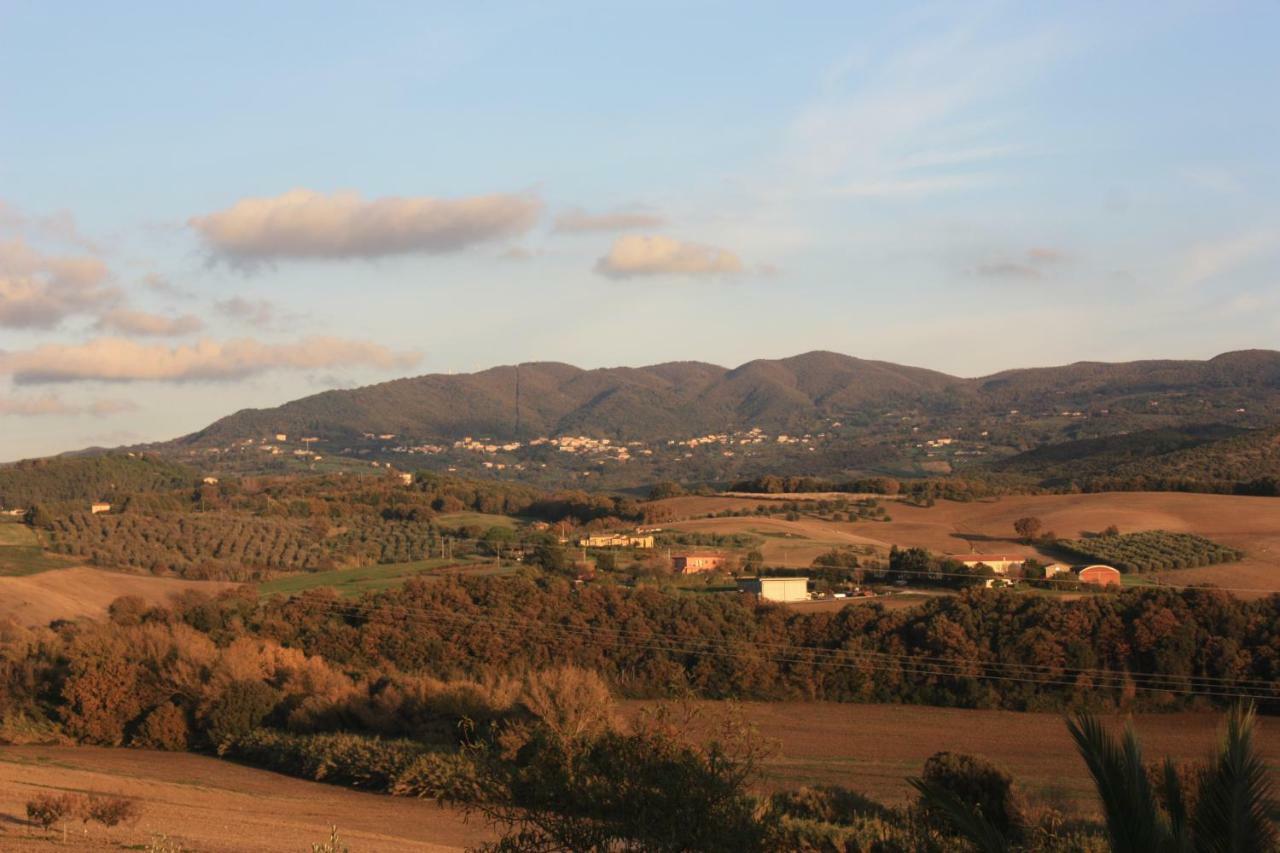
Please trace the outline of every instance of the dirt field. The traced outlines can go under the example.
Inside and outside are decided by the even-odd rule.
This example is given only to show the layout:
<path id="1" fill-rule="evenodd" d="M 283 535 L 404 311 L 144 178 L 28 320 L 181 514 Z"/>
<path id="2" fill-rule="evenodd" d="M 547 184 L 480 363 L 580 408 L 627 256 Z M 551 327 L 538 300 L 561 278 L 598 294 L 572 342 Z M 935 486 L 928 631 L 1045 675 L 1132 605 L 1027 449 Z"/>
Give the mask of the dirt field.
<path id="1" fill-rule="evenodd" d="M 1030 796 L 1041 799 L 1064 799 L 1082 814 L 1093 814 L 1094 799 L 1087 771 L 1076 753 L 1060 715 L 905 706 L 786 702 L 782 703 L 745 703 L 740 708 L 762 737 L 776 740 L 776 752 L 766 763 L 766 785 L 774 789 L 810 784 L 843 784 L 888 804 L 905 801 L 912 792 L 904 779 L 919 774 L 927 757 L 945 749 L 982 755 L 1009 771 Z M 1201 758 L 1216 738 L 1220 715 L 1207 713 L 1137 715 L 1135 721 L 1148 761 L 1169 754 L 1179 758 Z M 1280 718 L 1263 718 L 1259 726 L 1259 744 L 1274 772 L 1280 772 Z M 715 702 L 696 703 L 712 719 L 724 709 Z M 632 714 L 647 703 L 631 702 L 626 706 Z"/>
<path id="2" fill-rule="evenodd" d="M 439 807 L 435 803 L 360 792 L 296 779 L 196 755 L 120 749 L 21 746 L 0 748 L 0 851 L 118 849 L 118 845 L 143 845 L 160 833 L 181 844 L 185 851 L 268 853 L 311 850 L 311 843 L 327 841 L 331 824 L 336 824 L 342 840 L 359 853 L 460 850 L 491 838 L 481 822 L 466 822 L 459 811 Z M 87 838 L 73 829 L 65 846 L 56 835 L 51 841 L 25 824 L 25 802 L 35 794 L 67 792 L 124 795 L 141 801 L 144 813 L 136 827 L 107 830 L 94 824 Z"/>
<path id="3" fill-rule="evenodd" d="M 1012 522 L 1022 516 L 1035 516 L 1060 537 L 1073 538 L 1115 524 L 1122 532 L 1155 529 L 1194 533 L 1245 551 L 1248 556 L 1238 563 L 1168 572 L 1153 576 L 1169 583 L 1185 584 L 1206 582 L 1244 589 L 1243 595 L 1258 595 L 1280 590 L 1280 499 L 1174 493 L 1104 493 L 1081 495 L 1013 496 L 972 503 L 941 501 L 928 509 L 900 503 L 885 504 L 893 521 L 832 522 L 810 518 L 789 522 L 780 518 L 750 517 L 692 520 L 667 524 L 669 528 L 724 533 L 753 533 L 766 537 L 763 551 L 767 561 L 781 565 L 806 566 L 821 552 L 837 545 L 921 546 L 937 553 L 1010 552 L 1052 560 L 1056 555 L 1023 545 L 1014 538 Z M 709 512 L 726 500 L 752 504 L 740 498 L 680 498 L 682 512 L 692 515 L 704 505 Z"/>
<path id="4" fill-rule="evenodd" d="M 111 601 L 122 595 L 137 595 L 155 604 L 164 604 L 174 594 L 188 589 L 214 593 L 236 585 L 222 582 L 195 581 L 118 573 L 86 567 L 72 567 L 19 577 L 0 577 L 0 619 L 7 617 L 26 625 L 45 624 L 55 619 L 103 615 Z"/>

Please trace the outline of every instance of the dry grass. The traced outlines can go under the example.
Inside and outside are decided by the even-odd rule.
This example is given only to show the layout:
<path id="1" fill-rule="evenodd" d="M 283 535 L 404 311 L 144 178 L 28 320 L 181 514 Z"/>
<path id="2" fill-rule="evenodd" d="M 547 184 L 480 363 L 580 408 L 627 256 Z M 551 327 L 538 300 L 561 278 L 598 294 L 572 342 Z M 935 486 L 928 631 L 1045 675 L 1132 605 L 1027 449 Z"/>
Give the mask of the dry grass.
<path id="1" fill-rule="evenodd" d="M 960 751 L 984 756 L 1008 770 L 1033 798 L 1063 797 L 1081 813 L 1093 813 L 1094 799 L 1087 771 L 1074 750 L 1061 715 L 892 705 L 861 705 L 814 702 L 742 703 L 743 716 L 756 727 L 761 737 L 775 741 L 776 751 L 766 764 L 765 787 L 776 789 L 818 784 L 840 784 L 888 803 L 904 802 L 911 792 L 904 779 L 919 774 L 926 758 L 941 750 Z M 1137 714 L 1135 721 L 1149 759 L 1167 754 L 1186 759 L 1197 759 L 1208 753 L 1222 718 L 1216 713 Z M 1280 719 L 1263 718 L 1259 726 L 1258 743 L 1274 771 L 1280 768 Z M 726 709 L 720 703 L 702 702 L 696 705 L 711 719 Z M 625 710 L 634 714 L 647 703 L 629 702 Z M 1107 718 L 1119 726 L 1119 718 Z"/>
<path id="2" fill-rule="evenodd" d="M 0 619 L 9 617 L 25 625 L 46 624 L 55 619 L 71 619 L 81 616 L 103 616 L 110 602 L 121 595 L 137 595 L 154 604 L 165 604 L 173 594 L 186 590 L 198 590 L 212 594 L 236 585 L 227 582 L 195 581 L 111 572 L 87 567 L 74 567 L 54 570 L 21 577 L 0 577 Z"/>
<path id="3" fill-rule="evenodd" d="M 192 754 L 84 747 L 0 747 L 0 851 L 119 849 L 121 845 L 142 845 L 161 833 L 186 849 L 222 853 L 256 853 L 309 849 L 311 843 L 328 839 L 331 824 L 336 824 L 344 841 L 360 853 L 462 850 L 492 838 L 481 823 L 466 823 L 460 813 L 429 802 L 354 791 L 295 779 Z M 66 846 L 25 825 L 25 802 L 36 794 L 69 792 L 120 795 L 136 799 L 142 806 L 142 817 L 136 826 L 91 830 L 88 839 L 80 835 L 77 821 Z"/>

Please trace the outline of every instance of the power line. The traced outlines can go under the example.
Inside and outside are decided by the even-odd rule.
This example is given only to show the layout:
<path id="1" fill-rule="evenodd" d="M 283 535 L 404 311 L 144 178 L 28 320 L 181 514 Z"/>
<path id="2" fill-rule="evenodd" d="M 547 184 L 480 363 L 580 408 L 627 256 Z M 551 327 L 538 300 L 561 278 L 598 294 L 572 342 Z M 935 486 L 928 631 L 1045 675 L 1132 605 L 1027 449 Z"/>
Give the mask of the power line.
<path id="1" fill-rule="evenodd" d="M 970 678 L 1041 685 L 1078 688 L 1080 677 L 1102 682 L 1097 689 L 1132 689 L 1206 697 L 1274 701 L 1275 682 L 1254 679 L 1230 680 L 1221 677 L 1116 671 L 1063 667 L 1061 674 L 1054 674 L 1051 667 L 982 660 L 967 661 L 862 650 L 840 650 L 767 643 L 713 639 L 668 638 L 594 626 L 573 626 L 532 619 L 504 619 L 485 614 L 465 614 L 444 610 L 433 612 L 424 608 L 312 600 L 307 604 L 338 613 L 382 614 L 413 622 L 428 623 L 432 620 L 472 625 L 488 625 L 499 631 L 526 632 L 533 627 L 580 639 L 612 639 L 629 647 L 671 653 L 749 658 L 741 647 L 750 646 L 767 659 L 783 663 L 823 664 L 830 667 L 897 674 L 958 678 Z M 1269 695 L 1228 689 L 1240 684 L 1273 692 Z M 967 667 L 982 667 L 996 672 L 972 672 Z M 1182 683 L 1204 682 L 1201 686 L 1185 687 Z M 1043 677 L 1036 677 L 1034 670 L 1041 669 Z"/>

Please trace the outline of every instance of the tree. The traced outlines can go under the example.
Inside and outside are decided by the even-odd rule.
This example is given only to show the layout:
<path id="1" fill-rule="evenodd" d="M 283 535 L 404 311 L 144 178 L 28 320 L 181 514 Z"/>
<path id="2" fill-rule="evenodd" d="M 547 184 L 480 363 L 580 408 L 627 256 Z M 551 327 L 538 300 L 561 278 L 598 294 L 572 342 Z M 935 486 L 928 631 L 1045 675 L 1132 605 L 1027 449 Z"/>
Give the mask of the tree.
<path id="1" fill-rule="evenodd" d="M 482 799 L 464 804 L 508 828 L 508 834 L 490 850 L 562 851 L 604 851 L 608 850 L 689 851 L 757 851 L 765 848 L 766 828 L 756 815 L 756 804 L 747 787 L 759 768 L 758 738 L 731 735 L 704 745 L 687 744 L 667 719 L 645 717 L 624 733 L 612 728 L 585 737 L 567 737 L 538 725 L 508 759 L 498 747 L 478 750 Z"/>
<path id="2" fill-rule="evenodd" d="M 682 496 L 686 493 L 682 486 L 675 482 L 671 481 L 662 481 L 654 485 L 651 489 L 649 495 L 649 500 L 661 500 L 667 498 Z"/>
<path id="3" fill-rule="evenodd" d="M 1030 516 L 1017 519 L 1013 525 L 1014 529 L 1018 536 L 1028 543 L 1034 540 L 1043 528 L 1043 524 L 1039 518 Z"/>
<path id="4" fill-rule="evenodd" d="M 278 700 L 278 693 L 263 682 L 255 680 L 238 680 L 230 683 L 220 697 L 214 702 L 205 718 L 206 731 L 209 742 L 216 746 L 227 740 L 245 735 L 258 727 L 275 708 Z"/>
<path id="5" fill-rule="evenodd" d="M 53 526 L 53 517 L 43 505 L 39 504 L 34 504 L 28 508 L 24 516 L 25 523 L 33 527 L 50 528 Z"/>
<path id="6" fill-rule="evenodd" d="M 909 780 L 921 794 L 920 805 L 927 819 L 941 828 L 949 828 L 963 833 L 965 828 L 981 826 L 987 841 L 979 846 L 984 850 L 1003 849 L 1023 836 L 1027 823 L 1021 802 L 1014 791 L 1012 777 L 983 758 L 959 753 L 938 752 L 926 760 L 921 779 Z M 973 820 L 957 816 L 956 804 L 972 815 Z"/>

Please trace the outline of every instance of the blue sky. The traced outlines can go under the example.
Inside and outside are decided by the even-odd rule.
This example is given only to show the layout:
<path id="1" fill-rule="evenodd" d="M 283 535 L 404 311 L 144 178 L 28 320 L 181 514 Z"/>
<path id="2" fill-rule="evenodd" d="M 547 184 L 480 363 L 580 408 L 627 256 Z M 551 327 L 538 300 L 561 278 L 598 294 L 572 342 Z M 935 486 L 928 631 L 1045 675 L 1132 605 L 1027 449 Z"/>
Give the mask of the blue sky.
<path id="1" fill-rule="evenodd" d="M 1280 6 L 1269 3 L 957 4 L 540 3 L 536 4 L 176 4 L 0 3 L 0 459 L 177 436 L 233 410 L 402 375 L 554 359 L 589 367 L 695 358 L 727 365 L 823 348 L 976 376 L 1007 367 L 1150 357 L 1206 357 L 1226 350 L 1280 345 L 1280 53 Z"/>

